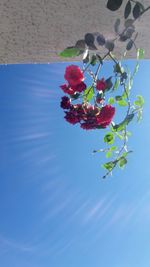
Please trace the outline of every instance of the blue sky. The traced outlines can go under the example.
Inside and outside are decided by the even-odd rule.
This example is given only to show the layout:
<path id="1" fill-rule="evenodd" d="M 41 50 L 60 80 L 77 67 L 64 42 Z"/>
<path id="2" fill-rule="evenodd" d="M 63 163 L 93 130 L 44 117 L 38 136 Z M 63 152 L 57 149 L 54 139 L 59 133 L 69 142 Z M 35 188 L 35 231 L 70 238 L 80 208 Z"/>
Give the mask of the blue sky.
<path id="1" fill-rule="evenodd" d="M 103 131 L 85 131 L 76 126 L 72 126 L 63 120 L 63 111 L 58 107 L 62 94 L 59 85 L 63 83 L 63 76 L 65 68 L 68 64 L 16 65 L 0 66 L 0 149 L 0 156 L 1 160 L 0 169 L 0 258 L 1 266 L 6 267 L 12 266 L 17 267 L 97 267 L 101 266 L 110 267 L 137 267 L 150 266 L 149 248 L 150 244 L 150 177 L 149 160 L 150 140 L 149 135 L 150 129 L 149 116 L 150 112 L 149 103 L 150 96 L 149 87 L 149 79 L 150 61 L 141 61 L 139 72 L 134 81 L 133 95 L 141 94 L 145 97 L 144 117 L 141 124 L 132 123 L 129 128 L 133 133 L 129 143 L 130 148 L 135 152 L 129 156 L 129 162 L 124 171 L 115 171 L 112 177 L 102 181 L 103 172 L 101 165 L 105 160 L 102 154 L 92 155 L 92 150 L 98 148 L 102 145 Z M 111 70 L 112 64 L 108 61 L 102 74 L 107 75 Z M 135 61 L 128 61 L 130 67 L 134 67 Z"/>

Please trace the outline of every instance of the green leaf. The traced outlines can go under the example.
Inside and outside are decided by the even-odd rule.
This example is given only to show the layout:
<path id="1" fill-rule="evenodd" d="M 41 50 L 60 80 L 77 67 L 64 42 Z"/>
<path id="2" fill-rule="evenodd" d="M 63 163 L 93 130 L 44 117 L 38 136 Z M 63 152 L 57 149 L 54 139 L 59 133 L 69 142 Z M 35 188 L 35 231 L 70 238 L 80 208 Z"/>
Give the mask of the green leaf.
<path id="1" fill-rule="evenodd" d="M 93 66 L 95 66 L 97 62 L 97 58 L 96 55 L 93 55 L 91 59 L 90 64 Z"/>
<path id="2" fill-rule="evenodd" d="M 110 158 L 112 156 L 112 152 L 110 151 L 109 150 L 106 154 L 106 158 Z"/>
<path id="3" fill-rule="evenodd" d="M 90 87 L 87 88 L 84 92 L 84 93 L 83 97 L 85 102 L 89 102 L 93 97 L 94 93 L 94 88 L 90 86 Z"/>
<path id="4" fill-rule="evenodd" d="M 108 100 L 108 103 L 111 105 L 115 103 L 115 99 L 112 97 L 111 96 Z"/>
<path id="5" fill-rule="evenodd" d="M 120 84 L 120 80 L 118 79 L 116 79 L 113 89 L 113 90 L 117 90 Z"/>
<path id="6" fill-rule="evenodd" d="M 137 99 L 138 100 L 134 101 L 134 105 L 138 106 L 139 107 L 143 107 L 144 103 L 144 99 L 140 94 L 139 96 L 138 94 Z"/>
<path id="7" fill-rule="evenodd" d="M 109 150 L 111 151 L 115 151 L 117 148 L 117 146 L 112 146 L 112 148 L 111 146 Z"/>
<path id="8" fill-rule="evenodd" d="M 135 76 L 139 69 L 139 63 L 137 61 L 135 68 L 134 69 L 133 76 Z"/>
<path id="9" fill-rule="evenodd" d="M 139 48 L 137 51 L 137 59 L 139 60 L 144 58 L 145 53 L 144 49 Z"/>
<path id="10" fill-rule="evenodd" d="M 114 142 L 114 134 L 111 132 L 107 133 L 104 137 L 104 142 L 108 144 L 113 144 Z"/>
<path id="11" fill-rule="evenodd" d="M 117 125 L 113 126 L 113 129 L 116 131 L 120 131 L 124 130 L 127 125 L 131 122 L 134 116 L 133 112 L 132 114 L 130 114 L 119 124 L 115 124 Z"/>
<path id="12" fill-rule="evenodd" d="M 108 162 L 102 165 L 102 167 L 109 171 L 113 171 L 111 170 L 115 167 L 116 163 L 112 161 Z"/>
<path id="13" fill-rule="evenodd" d="M 64 57 L 74 57 L 79 55 L 80 53 L 80 49 L 75 47 L 69 47 L 63 50 L 63 51 L 59 53 L 59 56 Z"/>
<path id="14" fill-rule="evenodd" d="M 121 141 L 123 138 L 124 137 L 117 132 L 116 133 L 117 136 Z"/>
<path id="15" fill-rule="evenodd" d="M 128 105 L 126 101 L 122 99 L 122 100 L 117 101 L 117 103 L 120 105 L 118 106 L 122 106 L 123 107 Z"/>
<path id="16" fill-rule="evenodd" d="M 119 161 L 118 162 L 119 167 L 122 168 L 127 164 L 127 159 L 125 157 L 121 157 Z"/>

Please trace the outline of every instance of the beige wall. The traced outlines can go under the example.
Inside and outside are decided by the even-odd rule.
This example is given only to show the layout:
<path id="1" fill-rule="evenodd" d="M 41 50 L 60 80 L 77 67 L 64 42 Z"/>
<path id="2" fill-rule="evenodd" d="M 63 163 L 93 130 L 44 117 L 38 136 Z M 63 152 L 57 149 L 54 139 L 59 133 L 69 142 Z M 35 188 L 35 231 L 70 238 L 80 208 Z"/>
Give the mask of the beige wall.
<path id="1" fill-rule="evenodd" d="M 78 39 L 82 39 L 85 33 L 90 32 L 100 32 L 110 39 L 114 37 L 113 26 L 116 17 L 122 18 L 123 12 L 123 6 L 118 11 L 114 13 L 106 9 L 105 5 L 107 1 L 103 0 L 0 0 L 0 63 L 37 63 L 62 61 L 57 55 L 57 52 L 62 51 L 65 47 L 73 45 Z M 150 58 L 150 12 L 147 12 L 136 24 L 139 34 L 137 40 L 137 46 L 146 49 L 146 58 Z M 117 54 L 119 58 L 124 45 L 121 42 L 117 48 Z M 150 4 L 149 0 L 140 1 L 145 4 L 146 8 Z M 135 52 L 134 50 L 127 56 L 134 58 L 135 56 Z"/>

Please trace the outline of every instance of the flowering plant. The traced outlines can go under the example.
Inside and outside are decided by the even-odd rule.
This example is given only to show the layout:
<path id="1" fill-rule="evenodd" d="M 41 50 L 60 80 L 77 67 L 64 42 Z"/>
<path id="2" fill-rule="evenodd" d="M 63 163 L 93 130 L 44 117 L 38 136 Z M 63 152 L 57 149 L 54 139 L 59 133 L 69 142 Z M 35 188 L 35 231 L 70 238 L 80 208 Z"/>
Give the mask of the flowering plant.
<path id="1" fill-rule="evenodd" d="M 97 130 L 110 129 L 105 134 L 103 140 L 106 147 L 102 149 L 94 150 L 93 153 L 99 152 L 103 152 L 106 154 L 106 158 L 112 158 L 102 165 L 106 171 L 103 178 L 106 178 L 117 166 L 123 169 L 127 162 L 127 157 L 132 151 L 128 149 L 127 145 L 128 139 L 131 134 L 127 129 L 130 122 L 136 117 L 138 122 L 141 120 L 144 101 L 143 97 L 141 95 L 137 95 L 136 99 L 131 101 L 131 91 L 134 77 L 138 70 L 139 66 L 139 60 L 144 57 L 144 50 L 136 47 L 135 42 L 136 37 L 133 39 L 130 39 L 135 31 L 134 22 L 138 17 L 144 13 L 143 8 L 141 13 L 136 14 L 135 9 L 133 13 L 134 20 L 129 19 L 131 23 L 127 23 L 127 19 L 125 22 L 126 27 L 121 34 L 118 30 L 118 20 L 116 21 L 114 26 L 117 37 L 113 41 L 107 40 L 101 33 L 86 33 L 84 40 L 78 40 L 75 46 L 67 48 L 59 54 L 63 57 L 70 57 L 77 56 L 82 54 L 83 67 L 81 69 L 76 65 L 67 66 L 64 76 L 66 83 L 60 86 L 61 90 L 65 93 L 61 100 L 61 108 L 64 109 L 65 116 L 64 117 L 67 122 L 73 125 L 79 124 L 82 129 L 87 130 Z M 137 55 L 137 62 L 133 71 L 129 70 L 128 66 L 124 65 L 122 60 L 118 61 L 116 57 L 112 52 L 114 49 L 117 38 L 122 41 L 127 41 L 126 49 L 122 59 L 126 56 L 127 51 L 129 50 L 134 46 L 136 49 Z M 104 67 L 105 60 L 109 58 L 113 61 L 112 75 L 108 77 L 102 77 L 101 72 L 101 68 Z M 124 107 L 124 116 L 119 123 L 114 122 L 114 119 L 117 120 L 117 115 Z M 102 57 L 97 46 L 105 46 L 106 52 Z M 108 0 L 107 7 L 113 11 L 113 2 L 116 4 L 114 0 Z M 129 2 L 127 7 L 126 5 L 125 18 L 126 20 L 129 14 Z M 90 80 L 90 84 L 87 84 L 86 80 L 89 75 Z M 140 5 L 139 2 L 135 2 L 135 6 Z M 121 140 L 115 145 L 116 139 Z"/>

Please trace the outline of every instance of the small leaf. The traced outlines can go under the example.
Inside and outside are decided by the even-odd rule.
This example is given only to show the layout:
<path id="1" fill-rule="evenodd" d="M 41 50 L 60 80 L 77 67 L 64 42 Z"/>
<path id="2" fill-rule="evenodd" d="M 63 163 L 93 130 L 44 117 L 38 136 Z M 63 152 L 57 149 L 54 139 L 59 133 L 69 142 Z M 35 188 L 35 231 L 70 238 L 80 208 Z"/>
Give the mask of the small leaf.
<path id="1" fill-rule="evenodd" d="M 127 19 L 131 12 L 131 4 L 130 0 L 129 0 L 126 5 L 124 13 L 124 18 Z"/>
<path id="2" fill-rule="evenodd" d="M 84 93 L 83 97 L 86 102 L 89 102 L 92 98 L 94 94 L 94 88 L 92 87 L 88 87 L 84 92 Z"/>
<path id="3" fill-rule="evenodd" d="M 112 11 L 117 11 L 115 10 L 119 9 L 122 4 L 123 0 L 108 0 L 107 4 L 107 8 Z"/>
<path id="4" fill-rule="evenodd" d="M 105 46 L 109 51 L 113 51 L 115 46 L 113 41 L 109 40 L 107 40 L 105 44 Z"/>
<path id="5" fill-rule="evenodd" d="M 120 100 L 116 103 L 120 104 L 118 105 L 123 107 L 128 105 L 126 101 L 124 100 Z"/>
<path id="6" fill-rule="evenodd" d="M 138 106 L 139 107 L 143 107 L 144 103 L 144 99 L 140 94 L 139 96 L 138 94 L 137 99 L 138 100 L 134 101 L 134 105 Z"/>
<path id="7" fill-rule="evenodd" d="M 105 43 L 105 39 L 103 35 L 101 34 L 100 33 L 97 37 L 97 43 L 101 46 L 103 46 Z"/>
<path id="8" fill-rule="evenodd" d="M 133 112 L 132 114 L 130 114 L 120 123 L 113 126 L 113 129 L 116 131 L 120 131 L 124 130 L 127 125 L 131 122 L 134 117 L 134 116 Z"/>
<path id="9" fill-rule="evenodd" d="M 113 90 L 117 90 L 120 84 L 120 80 L 118 79 L 116 79 L 113 89 Z"/>
<path id="10" fill-rule="evenodd" d="M 123 136 L 121 135 L 117 132 L 115 133 L 120 140 L 124 139 L 123 138 Z"/>
<path id="11" fill-rule="evenodd" d="M 117 148 L 117 146 L 112 146 L 111 148 L 110 146 L 110 151 L 115 151 Z"/>
<path id="12" fill-rule="evenodd" d="M 141 9 L 139 4 L 137 3 L 136 3 L 133 9 L 133 13 L 132 11 L 133 15 L 133 16 L 136 20 L 140 15 L 141 13 Z"/>
<path id="13" fill-rule="evenodd" d="M 144 49 L 139 48 L 137 51 L 137 57 L 138 61 L 139 59 L 143 59 L 145 54 L 145 53 Z"/>
<path id="14" fill-rule="evenodd" d="M 80 54 L 80 50 L 78 48 L 74 47 L 69 47 L 63 50 L 63 51 L 59 53 L 59 56 L 64 57 L 74 57 L 79 55 Z"/>
<path id="15" fill-rule="evenodd" d="M 118 163 L 120 168 L 123 168 L 127 163 L 127 159 L 125 157 L 121 157 Z"/>
<path id="16" fill-rule="evenodd" d="M 127 45 L 126 48 L 127 51 L 131 50 L 133 46 L 134 42 L 133 40 L 130 40 Z"/>
<path id="17" fill-rule="evenodd" d="M 104 137 L 104 142 L 108 144 L 113 144 L 114 142 L 114 134 L 111 132 L 107 133 Z"/>
<path id="18" fill-rule="evenodd" d="M 112 152 L 110 151 L 109 150 L 106 154 L 106 158 L 110 158 L 112 156 Z"/>
<path id="19" fill-rule="evenodd" d="M 97 62 L 97 58 L 96 55 L 93 55 L 91 59 L 90 64 L 93 66 L 95 66 Z"/>
<path id="20" fill-rule="evenodd" d="M 119 34 L 119 32 L 120 20 L 121 19 L 117 18 L 114 25 L 114 29 L 117 34 Z"/>
<path id="21" fill-rule="evenodd" d="M 108 103 L 111 105 L 115 103 L 115 99 L 112 97 L 111 96 L 108 100 Z"/>
<path id="22" fill-rule="evenodd" d="M 103 166 L 106 170 L 111 171 L 113 171 L 111 170 L 115 167 L 116 163 L 112 161 L 108 162 L 102 165 L 102 168 Z"/>

